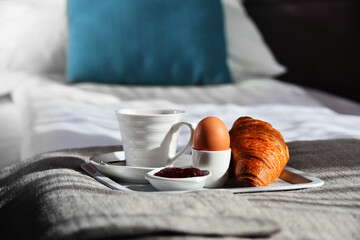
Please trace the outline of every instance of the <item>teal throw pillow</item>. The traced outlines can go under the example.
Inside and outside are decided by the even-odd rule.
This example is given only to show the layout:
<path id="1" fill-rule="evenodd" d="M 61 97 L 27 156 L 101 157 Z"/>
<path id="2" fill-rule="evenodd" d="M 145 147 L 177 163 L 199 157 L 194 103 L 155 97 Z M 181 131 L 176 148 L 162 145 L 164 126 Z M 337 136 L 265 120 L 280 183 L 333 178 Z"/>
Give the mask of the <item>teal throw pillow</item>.
<path id="1" fill-rule="evenodd" d="M 68 0 L 69 41 L 67 71 L 69 82 L 92 82 L 137 85 L 198 85 L 228 83 L 232 82 L 227 64 L 226 43 L 224 33 L 224 20 L 222 6 L 219 0 L 81 0 Z"/>

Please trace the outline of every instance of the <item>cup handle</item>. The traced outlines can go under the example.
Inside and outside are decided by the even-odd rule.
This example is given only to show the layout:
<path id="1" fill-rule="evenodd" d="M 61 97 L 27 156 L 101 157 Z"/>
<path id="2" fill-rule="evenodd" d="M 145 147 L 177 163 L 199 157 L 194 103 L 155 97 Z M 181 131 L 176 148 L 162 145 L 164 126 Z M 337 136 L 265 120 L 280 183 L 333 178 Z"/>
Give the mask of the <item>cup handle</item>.
<path id="1" fill-rule="evenodd" d="M 180 151 L 173 157 L 168 159 L 166 163 L 166 166 L 172 166 L 175 162 L 175 161 L 179 159 L 181 155 L 182 155 L 192 146 L 193 142 L 193 137 L 195 129 L 195 125 L 191 123 L 185 122 L 179 122 L 175 124 L 174 124 L 170 130 L 171 135 L 177 132 L 183 125 L 188 126 L 191 132 L 190 133 L 190 138 L 188 142 L 184 148 Z"/>

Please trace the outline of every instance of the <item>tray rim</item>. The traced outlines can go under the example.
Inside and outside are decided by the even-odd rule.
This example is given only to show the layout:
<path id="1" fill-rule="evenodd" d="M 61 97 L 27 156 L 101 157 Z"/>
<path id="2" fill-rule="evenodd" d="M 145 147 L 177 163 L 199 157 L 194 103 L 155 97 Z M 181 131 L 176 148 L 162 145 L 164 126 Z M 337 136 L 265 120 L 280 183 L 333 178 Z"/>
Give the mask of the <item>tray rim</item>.
<path id="1" fill-rule="evenodd" d="M 120 182 L 116 182 L 108 177 L 99 170 L 93 165 L 88 162 L 81 164 L 81 168 L 87 173 L 94 178 L 105 185 L 115 190 L 120 190 L 120 191 L 137 193 L 156 194 L 177 194 L 190 192 L 201 191 L 212 191 L 216 190 L 227 191 L 231 192 L 235 194 L 244 193 L 267 192 L 279 191 L 296 190 L 302 189 L 319 187 L 324 185 L 324 181 L 314 176 L 294 168 L 287 166 L 283 169 L 295 174 L 305 178 L 310 181 L 305 183 L 291 184 L 283 186 L 250 187 L 238 188 L 203 188 L 199 190 L 177 191 L 141 191 L 133 190 L 128 188 Z M 131 183 L 126 183 L 126 185 L 131 185 Z M 141 183 L 144 185 L 150 183 Z M 142 185 L 139 182 L 137 185 Z"/>

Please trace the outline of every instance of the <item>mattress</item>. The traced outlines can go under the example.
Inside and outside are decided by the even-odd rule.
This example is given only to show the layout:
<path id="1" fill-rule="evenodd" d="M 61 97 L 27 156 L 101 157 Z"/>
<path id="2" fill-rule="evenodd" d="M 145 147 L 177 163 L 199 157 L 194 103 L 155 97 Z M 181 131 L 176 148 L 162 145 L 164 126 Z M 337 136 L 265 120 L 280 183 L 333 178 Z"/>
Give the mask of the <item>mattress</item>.
<path id="1" fill-rule="evenodd" d="M 184 120 L 195 123 L 207 116 L 216 116 L 223 120 L 229 130 L 234 122 L 239 116 L 249 116 L 269 122 L 282 133 L 286 141 L 331 139 L 342 138 L 360 138 L 360 117 L 356 115 L 358 106 L 344 99 L 322 93 L 304 89 L 298 86 L 271 79 L 254 79 L 235 84 L 199 87 L 155 87 L 127 86 L 85 83 L 79 84 L 67 84 L 64 80 L 64 76 L 58 76 L 39 75 L 28 78 L 26 82 L 20 85 L 12 91 L 11 98 L 2 101 L 2 127 L 8 132 L 2 136 L 3 166 L 47 152 L 64 149 L 80 148 L 94 146 L 106 146 L 121 145 L 121 137 L 114 111 L 121 108 L 171 108 L 182 109 L 187 112 Z M 179 145 L 184 145 L 187 138 L 185 128 L 181 134 Z M 354 112 L 355 115 L 341 114 L 325 106 L 330 104 L 333 109 L 340 109 L 348 113 Z"/>

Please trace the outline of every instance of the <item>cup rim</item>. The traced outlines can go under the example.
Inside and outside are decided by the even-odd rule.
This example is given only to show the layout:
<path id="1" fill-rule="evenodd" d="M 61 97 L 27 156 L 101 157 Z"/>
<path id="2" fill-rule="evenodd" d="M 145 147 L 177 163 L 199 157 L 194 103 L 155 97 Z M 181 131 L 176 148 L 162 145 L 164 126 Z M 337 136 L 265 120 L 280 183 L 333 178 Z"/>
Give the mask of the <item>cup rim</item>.
<path id="1" fill-rule="evenodd" d="M 120 115 L 135 116 L 148 116 L 165 117 L 179 115 L 184 115 L 185 113 L 185 111 L 184 110 L 174 109 L 165 109 L 147 108 L 126 108 L 122 109 L 119 109 L 115 111 L 115 113 Z"/>

